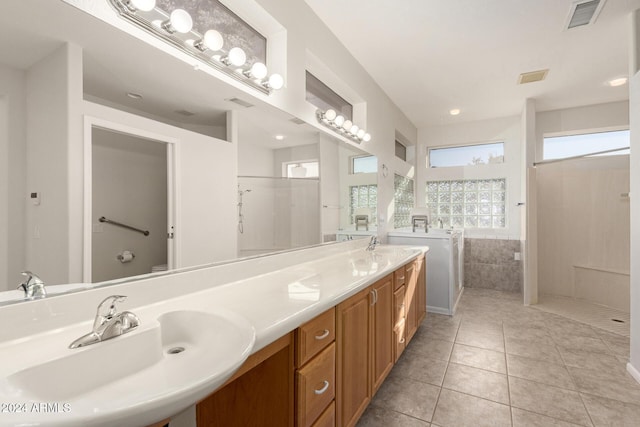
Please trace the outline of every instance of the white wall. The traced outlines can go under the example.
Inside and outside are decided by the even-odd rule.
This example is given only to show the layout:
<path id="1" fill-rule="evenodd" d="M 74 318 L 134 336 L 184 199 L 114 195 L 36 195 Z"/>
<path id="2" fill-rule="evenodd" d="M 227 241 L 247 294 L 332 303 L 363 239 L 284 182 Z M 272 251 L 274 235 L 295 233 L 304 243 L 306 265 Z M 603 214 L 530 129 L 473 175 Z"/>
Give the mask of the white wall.
<path id="1" fill-rule="evenodd" d="M 92 282 L 97 282 L 150 273 L 153 266 L 167 263 L 167 150 L 166 144 L 97 128 L 93 130 L 92 143 L 92 231 Z M 103 217 L 149 231 L 147 235 L 112 225 L 99 223 L 98 218 Z M 135 253 L 135 258 L 129 262 L 121 263 L 116 256 L 126 250 Z"/>
<path id="2" fill-rule="evenodd" d="M 25 128 L 26 113 L 25 96 L 25 76 L 24 72 L 0 64 L 0 236 L 4 236 L 0 241 L 0 291 L 14 289 L 22 278 L 19 272 L 26 268 L 24 263 L 25 251 L 25 231 L 24 214 L 26 194 L 26 172 L 25 155 L 26 151 Z"/>
<path id="3" fill-rule="evenodd" d="M 470 229 L 465 232 L 467 237 L 493 237 L 497 236 L 520 240 L 521 209 L 515 205 L 519 202 L 524 201 L 524 196 L 521 192 L 521 141 L 522 137 L 521 128 L 521 117 L 516 116 L 473 122 L 436 126 L 418 129 L 418 144 L 416 192 L 417 206 L 426 207 L 425 193 L 426 181 L 433 180 L 507 178 L 507 227 L 503 229 Z M 436 168 L 426 168 L 426 161 L 427 148 L 463 145 L 488 142 L 505 142 L 505 162 L 501 164 L 494 164 L 458 167 Z"/>
<path id="4" fill-rule="evenodd" d="M 27 201 L 26 214 L 26 267 L 36 273 L 48 284 L 69 283 L 69 259 L 70 197 L 68 189 L 69 146 L 71 142 L 69 135 L 69 102 L 74 94 L 68 80 L 73 52 L 67 44 L 33 66 L 27 71 L 26 84 L 26 103 L 28 107 L 26 124 L 27 146 L 26 180 L 27 192 L 41 192 L 41 204 L 36 207 Z"/>
<path id="5" fill-rule="evenodd" d="M 538 240 L 538 273 L 540 293 L 574 297 L 609 306 L 624 311 L 629 311 L 629 246 L 630 242 L 629 225 L 629 199 L 620 196 L 629 192 L 629 158 L 625 155 L 577 159 L 537 166 Z"/>
<path id="6" fill-rule="evenodd" d="M 237 252 L 236 224 L 237 158 L 236 144 L 217 139 L 100 105 L 85 101 L 83 105 L 84 114 L 97 118 L 154 134 L 168 137 L 176 140 L 177 218 L 175 232 L 177 244 L 177 267 L 191 266 L 234 258 Z"/>

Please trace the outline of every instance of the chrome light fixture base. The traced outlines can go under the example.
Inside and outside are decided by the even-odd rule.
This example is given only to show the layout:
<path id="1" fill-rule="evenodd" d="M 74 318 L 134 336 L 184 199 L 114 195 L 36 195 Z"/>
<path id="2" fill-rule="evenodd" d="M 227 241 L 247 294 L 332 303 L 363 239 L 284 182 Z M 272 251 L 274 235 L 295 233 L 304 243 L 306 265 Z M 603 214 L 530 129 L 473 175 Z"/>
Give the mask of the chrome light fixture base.
<path id="1" fill-rule="evenodd" d="M 343 136 L 348 138 L 357 143 L 367 142 L 371 140 L 371 135 L 361 128 L 354 124 L 349 120 L 345 120 L 343 116 L 338 115 L 335 111 L 330 109 L 325 111 L 318 109 L 316 112 L 316 117 L 319 123 L 320 123 Z"/>

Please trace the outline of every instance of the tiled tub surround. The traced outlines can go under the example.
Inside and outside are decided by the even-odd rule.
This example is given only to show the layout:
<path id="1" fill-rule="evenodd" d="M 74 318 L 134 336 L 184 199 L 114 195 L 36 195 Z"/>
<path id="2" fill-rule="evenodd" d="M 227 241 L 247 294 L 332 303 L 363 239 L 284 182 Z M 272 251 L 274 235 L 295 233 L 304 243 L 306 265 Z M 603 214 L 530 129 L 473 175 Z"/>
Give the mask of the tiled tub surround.
<path id="1" fill-rule="evenodd" d="M 490 289 L 514 292 L 522 292 L 522 261 L 514 261 L 514 253 L 521 252 L 521 242 L 517 240 L 472 238 L 465 237 L 464 260 L 464 287 L 469 288 L 477 288 Z"/>
<path id="2" fill-rule="evenodd" d="M 109 295 L 127 295 L 128 299 L 119 306 L 119 310 L 128 310 L 138 315 L 141 323 L 141 330 L 130 332 L 132 336 L 152 327 L 162 313 L 181 310 L 191 310 L 214 313 L 218 310 L 230 311 L 248 320 L 255 332 L 254 353 L 308 321 L 422 254 L 427 248 L 379 246 L 373 254 L 365 250 L 368 241 L 356 240 L 205 268 L 146 278 L 82 292 L 0 307 L 0 317 L 12 325 L 0 330 L 0 402 L 13 402 L 20 397 L 20 391 L 1 384 L 8 377 L 17 372 L 68 355 L 70 351 L 86 351 L 86 349 L 70 350 L 66 347 L 74 339 L 90 330 L 97 304 Z M 99 416 L 105 411 L 101 406 L 112 402 L 84 401 L 81 395 L 68 400 L 75 411 L 60 415 L 52 423 L 50 414 L 28 414 L 28 422 L 39 422 L 44 425 L 84 426 L 91 420 L 91 425 L 114 425 Z M 170 399 L 162 408 L 153 412 L 151 421 L 171 416 L 185 408 L 172 405 Z M 1 414 L 0 423 L 17 424 L 26 421 L 15 414 Z M 167 399 L 167 393 L 160 387 L 157 391 L 159 399 Z M 127 425 L 144 425 L 145 419 L 139 418 Z M 142 402 L 135 410 L 141 413 Z M 4 415 L 16 417 L 9 421 Z M 109 346 L 106 342 L 94 346 Z M 131 395 L 139 398 L 140 391 Z M 128 401 L 126 410 L 133 406 Z"/>
<path id="3" fill-rule="evenodd" d="M 359 422 L 358 427 L 389 426 L 473 427 L 586 426 L 592 427 L 609 426 L 632 427 L 640 425 L 640 386 L 625 370 L 629 352 L 629 339 L 550 313 L 523 306 L 521 294 L 481 289 L 466 289 L 454 317 L 428 313 L 420 328 Z"/>

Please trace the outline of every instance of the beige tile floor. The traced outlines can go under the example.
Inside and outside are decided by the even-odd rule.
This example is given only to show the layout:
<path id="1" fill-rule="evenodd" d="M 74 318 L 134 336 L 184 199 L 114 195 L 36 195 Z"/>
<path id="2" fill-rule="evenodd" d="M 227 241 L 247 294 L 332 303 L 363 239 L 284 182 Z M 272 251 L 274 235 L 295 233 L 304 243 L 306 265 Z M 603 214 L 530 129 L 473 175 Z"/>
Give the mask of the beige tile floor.
<path id="1" fill-rule="evenodd" d="M 552 426 L 613 426 L 640 427 L 640 386 L 625 370 L 629 349 L 629 339 L 558 315 L 523 306 L 520 294 L 469 288 L 464 293 L 457 314 L 453 317 L 429 314 L 359 422 L 358 426 L 410 427 L 427 426 L 437 427 Z"/>

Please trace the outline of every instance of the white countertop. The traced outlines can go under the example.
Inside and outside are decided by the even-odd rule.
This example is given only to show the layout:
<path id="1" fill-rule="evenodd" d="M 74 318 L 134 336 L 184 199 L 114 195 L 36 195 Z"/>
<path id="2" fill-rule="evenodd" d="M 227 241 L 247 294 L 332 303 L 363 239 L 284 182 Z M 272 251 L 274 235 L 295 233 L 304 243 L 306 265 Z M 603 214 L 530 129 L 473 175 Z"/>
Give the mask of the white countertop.
<path id="1" fill-rule="evenodd" d="M 142 333 L 148 325 L 153 325 L 163 313 L 179 310 L 191 310 L 213 313 L 220 311 L 231 312 L 247 320 L 255 331 L 255 341 L 251 352 L 255 352 L 427 251 L 428 247 L 416 247 L 381 245 L 372 252 L 365 251 L 367 242 L 355 241 L 337 244 L 156 277 L 150 277 L 135 281 L 47 299 L 0 307 L 0 316 L 5 326 L 0 333 L 0 372 L 3 378 L 26 369 L 69 354 L 68 344 L 76 338 L 90 331 L 97 304 L 107 296 L 115 294 L 127 295 L 128 299 L 119 305 L 119 309 L 132 311 L 140 317 Z M 0 388 L 0 402 L 15 400 L 15 396 L 3 396 Z"/>

